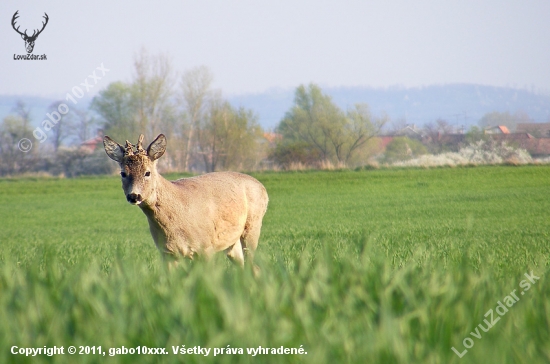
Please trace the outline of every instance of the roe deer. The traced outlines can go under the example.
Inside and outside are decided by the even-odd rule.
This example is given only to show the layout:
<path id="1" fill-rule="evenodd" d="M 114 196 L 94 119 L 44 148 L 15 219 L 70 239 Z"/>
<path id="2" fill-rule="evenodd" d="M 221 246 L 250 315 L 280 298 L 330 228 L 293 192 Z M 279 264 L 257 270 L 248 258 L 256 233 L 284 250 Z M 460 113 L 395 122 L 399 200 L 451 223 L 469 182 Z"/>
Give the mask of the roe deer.
<path id="1" fill-rule="evenodd" d="M 214 253 L 223 250 L 232 261 L 243 266 L 245 253 L 251 261 L 257 246 L 263 219 L 268 203 L 268 196 L 265 187 L 253 177 L 235 172 L 216 172 L 169 182 L 157 172 L 156 162 L 166 151 L 166 138 L 162 133 L 144 150 L 142 146 L 143 134 L 141 134 L 135 147 L 127 140 L 125 148 L 107 136 L 104 137 L 104 147 L 108 156 L 119 163 L 121 171 L 122 185 L 127 201 L 134 205 L 138 205 L 147 217 L 151 234 L 157 247 L 165 257 L 176 258 L 181 255 L 192 259 L 196 255 L 210 256 Z"/>

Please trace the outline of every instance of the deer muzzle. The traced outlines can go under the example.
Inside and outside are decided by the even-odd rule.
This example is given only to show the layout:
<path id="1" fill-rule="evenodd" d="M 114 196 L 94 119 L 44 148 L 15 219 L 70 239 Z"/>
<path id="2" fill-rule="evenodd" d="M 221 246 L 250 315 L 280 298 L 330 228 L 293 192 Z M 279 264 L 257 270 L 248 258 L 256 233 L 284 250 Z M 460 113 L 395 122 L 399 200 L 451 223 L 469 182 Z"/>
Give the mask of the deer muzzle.
<path id="1" fill-rule="evenodd" d="M 142 196 L 141 194 L 131 193 L 126 196 L 128 202 L 135 205 L 140 204 L 142 201 Z"/>

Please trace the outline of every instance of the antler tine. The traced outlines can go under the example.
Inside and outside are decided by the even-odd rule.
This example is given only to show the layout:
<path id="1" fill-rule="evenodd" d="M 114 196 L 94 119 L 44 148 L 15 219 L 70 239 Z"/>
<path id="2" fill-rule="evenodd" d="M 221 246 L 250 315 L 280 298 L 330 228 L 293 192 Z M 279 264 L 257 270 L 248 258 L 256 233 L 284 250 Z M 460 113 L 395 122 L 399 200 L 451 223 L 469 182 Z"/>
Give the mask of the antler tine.
<path id="1" fill-rule="evenodd" d="M 132 143 L 130 143 L 127 139 L 126 141 L 126 149 L 125 154 L 126 156 L 130 156 L 134 155 L 133 147 Z"/>
<path id="2" fill-rule="evenodd" d="M 49 18 L 46 12 L 44 17 L 43 15 L 43 18 L 45 18 L 45 22 L 41 22 L 43 23 L 43 27 L 42 28 L 36 35 L 37 36 L 43 31 L 48 22 Z"/>
<path id="3" fill-rule="evenodd" d="M 137 154 L 146 154 L 146 151 L 143 149 L 142 144 L 142 143 L 144 139 L 144 135 L 142 134 L 140 134 L 137 145 L 136 146 L 136 150 Z"/>
<path id="4" fill-rule="evenodd" d="M 19 31 L 20 26 L 16 27 L 18 28 L 15 27 L 16 23 L 16 19 L 19 18 L 18 11 L 16 11 L 12 18 L 12 26 L 15 31 L 22 35 L 25 34 Z"/>

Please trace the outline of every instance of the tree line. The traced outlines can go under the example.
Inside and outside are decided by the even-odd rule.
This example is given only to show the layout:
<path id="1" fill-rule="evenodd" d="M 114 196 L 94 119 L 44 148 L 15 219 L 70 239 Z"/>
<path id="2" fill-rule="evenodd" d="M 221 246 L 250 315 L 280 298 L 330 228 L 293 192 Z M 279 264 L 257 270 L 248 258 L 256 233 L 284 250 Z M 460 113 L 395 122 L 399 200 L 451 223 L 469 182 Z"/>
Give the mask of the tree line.
<path id="1" fill-rule="evenodd" d="M 209 172 L 221 170 L 250 170 L 270 168 L 287 168 L 293 163 L 316 165 L 327 162 L 337 165 L 356 163 L 365 153 L 367 144 L 380 130 L 387 118 L 373 118 L 366 104 L 360 104 L 344 112 L 316 85 L 301 85 L 296 90 L 294 103 L 275 130 L 267 132 L 259 125 L 257 116 L 253 110 L 235 107 L 222 97 L 222 93 L 212 87 L 213 75 L 207 67 L 202 66 L 191 69 L 178 76 L 174 70 L 169 58 L 163 55 L 151 55 L 144 49 L 134 57 L 134 74 L 130 82 L 117 81 L 108 85 L 94 97 L 88 110 L 73 108 L 57 122 L 51 130 L 46 143 L 35 143 L 30 151 L 22 151 L 18 141 L 24 138 L 33 140 L 29 107 L 19 102 L 14 112 L 3 120 L 0 126 L 0 175 L 7 175 L 40 171 L 71 176 L 83 174 L 108 173 L 114 168 L 103 155 L 102 147 L 92 153 L 77 147 L 95 135 L 97 129 L 123 143 L 128 138 L 136 138 L 142 132 L 148 141 L 161 133 L 166 134 L 168 145 L 166 156 L 159 160 L 160 168 L 166 170 L 196 172 Z M 55 110 L 62 101 L 55 101 L 48 110 Z"/>
<path id="2" fill-rule="evenodd" d="M 169 58 L 164 55 L 152 55 L 142 49 L 134 58 L 134 72 L 130 82 L 116 81 L 108 85 L 95 96 L 87 110 L 73 108 L 59 119 L 50 132 L 47 143 L 34 143 L 31 150 L 24 150 L 19 143 L 23 138 L 33 140 L 29 106 L 18 102 L 12 113 L 0 123 L 0 176 L 42 171 L 53 174 L 75 175 L 112 173 L 116 168 L 105 156 L 101 145 L 92 151 L 79 146 L 96 135 L 97 129 L 122 143 L 143 133 L 150 142 L 160 133 L 165 134 L 168 144 L 166 156 L 159 160 L 159 167 L 165 171 L 208 172 L 223 170 L 287 169 L 297 165 L 318 168 L 329 165 L 351 167 L 366 164 L 367 160 L 379 151 L 379 142 L 375 137 L 381 134 L 392 134 L 392 127 L 397 130 L 403 126 L 399 120 L 390 125 L 387 115 L 373 116 L 366 103 L 355 105 L 344 111 L 316 84 L 302 85 L 296 88 L 294 101 L 274 131 L 264 131 L 258 122 L 258 117 L 253 110 L 233 107 L 222 95 L 221 91 L 213 88 L 213 75 L 207 67 L 200 66 L 177 75 Z M 449 133 L 449 124 L 442 120 L 424 125 L 425 133 L 435 135 Z M 418 153 L 426 152 L 421 146 L 397 141 L 395 145 L 390 145 L 389 154 L 396 148 L 410 154 L 411 144 Z M 490 113 L 480 121 L 481 126 L 493 122 L 499 115 Z M 50 104 L 49 113 L 59 107 L 61 100 Z M 430 152 L 436 152 L 443 147 L 435 145 L 427 145 Z"/>

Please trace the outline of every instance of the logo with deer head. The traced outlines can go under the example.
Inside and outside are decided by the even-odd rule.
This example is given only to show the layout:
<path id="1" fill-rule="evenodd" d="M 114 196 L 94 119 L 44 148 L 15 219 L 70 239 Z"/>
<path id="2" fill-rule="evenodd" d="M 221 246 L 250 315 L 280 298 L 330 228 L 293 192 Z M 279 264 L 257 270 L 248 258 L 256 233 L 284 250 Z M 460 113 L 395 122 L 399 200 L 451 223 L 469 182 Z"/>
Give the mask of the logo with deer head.
<path id="1" fill-rule="evenodd" d="M 16 29 L 16 20 L 19 16 L 17 10 L 12 18 L 12 26 L 15 31 L 20 34 L 22 38 L 25 42 L 25 47 L 28 54 L 32 53 L 34 48 L 35 42 L 39 34 L 43 31 L 47 24 L 49 19 L 48 14 L 44 13 L 45 22 L 42 22 L 42 29 L 39 30 L 37 29 L 34 30 L 32 35 L 28 35 L 26 30 L 23 32 L 19 31 L 19 25 Z"/>

